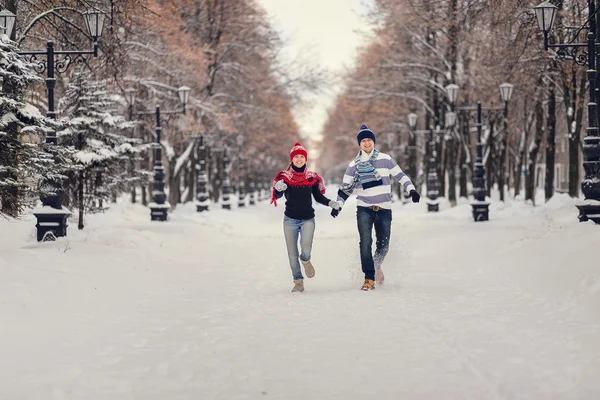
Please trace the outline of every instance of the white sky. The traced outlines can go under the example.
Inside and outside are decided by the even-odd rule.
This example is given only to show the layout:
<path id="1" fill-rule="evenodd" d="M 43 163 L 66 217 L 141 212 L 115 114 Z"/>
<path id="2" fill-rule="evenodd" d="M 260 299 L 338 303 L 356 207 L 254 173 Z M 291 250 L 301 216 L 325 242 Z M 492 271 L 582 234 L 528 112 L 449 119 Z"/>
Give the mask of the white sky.
<path id="1" fill-rule="evenodd" d="M 346 68 L 351 68 L 356 60 L 358 47 L 364 43 L 364 33 L 368 33 L 370 29 L 362 16 L 373 0 L 257 0 L 268 12 L 274 28 L 283 35 L 287 56 L 294 57 L 301 52 L 310 51 L 311 59 L 333 72 L 342 72 Z M 296 111 L 295 117 L 303 136 L 313 139 L 319 140 L 322 128 L 327 116 L 327 107 L 331 106 L 337 91 L 333 89 L 311 101 L 310 107 L 303 112 Z"/>

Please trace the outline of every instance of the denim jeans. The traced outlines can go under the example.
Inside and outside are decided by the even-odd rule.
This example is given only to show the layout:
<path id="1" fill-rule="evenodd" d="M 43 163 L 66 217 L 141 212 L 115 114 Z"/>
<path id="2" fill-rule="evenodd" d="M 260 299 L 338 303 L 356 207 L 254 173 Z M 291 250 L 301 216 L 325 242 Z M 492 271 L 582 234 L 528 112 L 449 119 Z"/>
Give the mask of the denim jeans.
<path id="1" fill-rule="evenodd" d="M 375 268 L 379 268 L 388 252 L 391 231 L 392 215 L 392 210 L 382 209 L 375 211 L 367 207 L 357 206 L 357 222 L 360 240 L 360 254 L 362 269 L 366 279 L 374 280 L 375 272 Z M 374 256 L 372 253 L 372 242 L 373 244 L 372 233 L 373 227 L 375 227 L 376 241 L 376 248 Z"/>
<path id="2" fill-rule="evenodd" d="M 290 265 L 293 277 L 294 280 L 303 279 L 299 261 L 299 257 L 304 261 L 308 261 L 310 260 L 315 227 L 315 219 L 301 220 L 290 218 L 284 215 L 284 233 Z M 301 252 L 299 255 L 298 246 L 298 239 L 300 235 L 300 244 Z"/>

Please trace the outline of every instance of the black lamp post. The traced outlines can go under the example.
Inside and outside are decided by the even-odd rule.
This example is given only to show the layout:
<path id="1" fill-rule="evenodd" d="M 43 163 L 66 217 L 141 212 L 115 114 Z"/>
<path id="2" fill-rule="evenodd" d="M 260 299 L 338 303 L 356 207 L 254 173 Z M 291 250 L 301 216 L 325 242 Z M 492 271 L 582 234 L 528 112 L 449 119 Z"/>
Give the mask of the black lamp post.
<path id="1" fill-rule="evenodd" d="M 424 130 L 415 130 L 416 127 L 417 115 L 412 112 L 409 116 L 409 125 L 411 128 L 411 154 L 412 152 L 416 165 L 416 134 L 427 134 L 428 136 L 430 151 L 430 157 L 428 161 L 427 176 L 427 198 L 428 212 L 439 212 L 439 181 L 436 166 L 436 160 L 437 154 L 436 150 L 435 135 L 440 132 L 432 128 Z"/>
<path id="2" fill-rule="evenodd" d="M 93 50 L 87 51 L 55 51 L 53 41 L 47 41 L 46 51 L 36 51 L 18 52 L 18 54 L 27 56 L 28 61 L 34 65 L 34 69 L 40 74 L 47 71 L 46 83 L 48 100 L 48 106 L 47 117 L 56 119 L 54 92 L 56 82 L 55 70 L 63 74 L 73 63 L 82 64 L 85 60 L 82 56 L 89 55 L 98 56 L 98 40 L 103 30 L 104 14 L 96 10 L 91 10 L 83 13 L 84 18 L 88 32 L 93 41 Z M 58 237 L 67 235 L 67 219 L 72 213 L 62 205 L 64 195 L 60 182 L 56 180 L 49 180 L 44 182 L 45 193 L 41 195 L 42 207 L 35 209 L 33 213 L 37 218 L 37 241 L 54 240 Z M 17 16 L 7 9 L 0 11 L 0 32 L 11 38 Z M 56 132 L 49 130 L 44 141 L 48 146 L 57 144 Z M 55 56 L 65 56 L 57 60 Z M 37 59 L 44 56 L 46 59 Z"/>
<path id="3" fill-rule="evenodd" d="M 479 101 L 476 108 L 468 107 L 459 107 L 458 110 L 465 112 L 477 111 L 477 125 L 478 139 L 476 147 L 476 160 L 474 164 L 473 177 L 473 191 L 474 199 L 471 203 L 474 221 L 485 221 L 489 220 L 489 201 L 486 197 L 487 189 L 486 191 L 485 168 L 483 162 L 482 123 L 482 110 L 490 111 L 497 110 L 502 110 L 506 119 L 508 103 L 512 94 L 513 88 L 512 84 L 504 83 L 499 86 L 502 99 L 505 102 L 504 107 L 482 107 Z M 447 93 L 453 109 L 458 95 L 459 87 L 454 84 L 446 86 Z M 457 118 L 454 117 L 454 123 Z"/>
<path id="4" fill-rule="evenodd" d="M 231 209 L 231 186 L 229 174 L 229 168 L 230 162 L 228 149 L 226 146 L 223 150 L 223 160 L 222 158 L 223 166 L 222 196 L 221 203 L 223 209 Z"/>
<path id="5" fill-rule="evenodd" d="M 238 187 L 238 207 L 241 208 L 245 207 L 246 203 L 245 177 L 245 160 L 241 159 L 242 160 L 239 160 L 240 173 Z"/>
<path id="6" fill-rule="evenodd" d="M 154 114 L 156 123 L 155 128 L 155 132 L 156 140 L 153 146 L 154 154 L 153 179 L 152 201 L 149 204 L 151 212 L 151 221 L 166 221 L 168 217 L 168 211 L 170 207 L 164 188 L 164 168 L 162 162 L 162 152 L 161 137 L 162 133 L 161 118 L 161 114 L 186 114 L 186 106 L 189 100 L 190 88 L 183 86 L 177 89 L 179 99 L 183 106 L 181 110 L 173 110 L 161 112 L 160 105 L 157 104 L 154 112 L 149 111 L 133 112 L 133 105 L 135 102 L 135 90 L 128 89 L 126 92 L 129 98 L 130 105 L 130 116 L 137 115 L 150 115 Z"/>
<path id="7" fill-rule="evenodd" d="M 576 205 L 579 210 L 578 218 L 580 222 L 591 220 L 600 225 L 600 138 L 598 130 L 598 108 L 596 94 L 598 87 L 597 83 L 596 48 L 599 44 L 597 40 L 600 16 L 597 9 L 595 0 L 587 0 L 588 8 L 588 26 L 587 43 L 549 44 L 548 35 L 552 28 L 557 11 L 557 7 L 547 1 L 542 3 L 534 8 L 539 26 L 544 35 L 544 49 L 555 48 L 559 57 L 571 59 L 578 64 L 586 66 L 589 84 L 588 121 L 587 134 L 583 140 L 583 166 L 585 171 L 581 186 L 584 197 L 584 201 Z"/>
<path id="8" fill-rule="evenodd" d="M 509 83 L 503 83 L 499 86 L 502 100 L 504 102 L 503 119 L 503 127 L 501 160 L 501 164 L 504 170 L 500 171 L 501 177 L 499 184 L 500 196 L 500 200 L 504 202 L 504 185 L 506 181 L 507 156 L 508 142 L 508 104 L 512 95 L 513 85 Z"/>
<path id="9" fill-rule="evenodd" d="M 208 211 L 210 200 L 209 202 L 207 167 L 207 146 L 204 139 L 204 136 L 200 136 L 200 140 L 198 148 L 198 164 L 197 168 L 198 170 L 197 183 L 196 206 L 196 211 L 199 212 Z"/>
<path id="10" fill-rule="evenodd" d="M 417 115 L 414 113 L 409 113 L 407 117 L 409 126 L 409 135 L 407 149 L 408 147 L 408 166 L 407 170 L 408 174 L 411 179 L 416 180 L 418 168 L 417 167 L 417 144 L 416 131 Z M 407 195 L 405 192 L 405 203 L 408 203 Z"/>

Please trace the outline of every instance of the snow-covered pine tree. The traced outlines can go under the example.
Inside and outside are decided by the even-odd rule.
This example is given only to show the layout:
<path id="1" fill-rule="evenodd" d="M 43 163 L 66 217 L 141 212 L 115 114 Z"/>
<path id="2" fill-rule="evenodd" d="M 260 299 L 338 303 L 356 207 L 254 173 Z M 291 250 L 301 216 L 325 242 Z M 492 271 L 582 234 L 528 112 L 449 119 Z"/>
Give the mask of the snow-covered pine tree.
<path id="1" fill-rule="evenodd" d="M 39 183 L 45 181 L 62 181 L 64 169 L 69 165 L 69 149 L 53 149 L 49 153 L 36 144 L 51 129 L 55 129 L 60 126 L 54 121 L 45 117 L 33 106 L 26 101 L 26 90 L 29 85 L 42 82 L 28 62 L 18 54 L 16 44 L 8 39 L 7 35 L 0 35 L 0 83 L 2 87 L 0 95 L 0 214 L 13 217 L 17 217 L 36 195 L 44 186 Z"/>
<path id="2" fill-rule="evenodd" d="M 126 169 L 129 157 L 133 157 L 137 141 L 123 135 L 134 126 L 132 122 L 125 121 L 123 117 L 115 115 L 118 105 L 114 95 L 108 93 L 106 81 L 91 81 L 83 66 L 74 71 L 71 83 L 67 87 L 65 95 L 60 102 L 64 127 L 58 134 L 59 144 L 75 147 L 78 171 L 72 175 L 67 195 L 72 203 L 76 199 L 79 212 L 78 228 L 83 230 L 83 213 L 97 210 L 99 204 L 108 199 L 113 191 L 123 190 L 130 178 Z"/>

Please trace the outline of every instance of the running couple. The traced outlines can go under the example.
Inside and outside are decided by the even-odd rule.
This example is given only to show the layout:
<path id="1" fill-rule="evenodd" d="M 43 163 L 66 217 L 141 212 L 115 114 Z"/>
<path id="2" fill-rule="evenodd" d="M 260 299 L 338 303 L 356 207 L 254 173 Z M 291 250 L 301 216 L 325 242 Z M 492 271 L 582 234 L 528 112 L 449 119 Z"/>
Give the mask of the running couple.
<path id="1" fill-rule="evenodd" d="M 414 203 L 419 202 L 420 197 L 410 179 L 389 155 L 378 151 L 375 147 L 375 134 L 365 125 L 361 125 L 357 138 L 359 152 L 346 169 L 336 202 L 325 197 L 325 189 L 322 179 L 317 173 L 307 170 L 306 163 L 308 159 L 307 151 L 300 143 L 296 143 L 289 153 L 290 163 L 287 169 L 277 173 L 273 181 L 271 203 L 277 204 L 277 200 L 286 195 L 286 206 L 283 225 L 289 261 L 294 282 L 293 292 L 304 292 L 304 280 L 300 265 L 301 261 L 308 279 L 315 275 L 315 269 L 311 262 L 311 252 L 315 228 L 315 215 L 312 206 L 312 196 L 319 203 L 332 208 L 331 214 L 335 219 L 342 210 L 344 203 L 353 192 L 357 192 L 357 219 L 361 264 L 365 279 L 361 289 L 366 291 L 375 289 L 375 282 L 383 284 L 384 278 L 381 266 L 389 248 L 392 218 L 391 201 L 391 177 L 397 180 L 410 195 Z M 372 232 L 375 226 L 376 248 L 373 256 L 372 249 Z M 297 247 L 300 240 L 300 253 Z"/>

